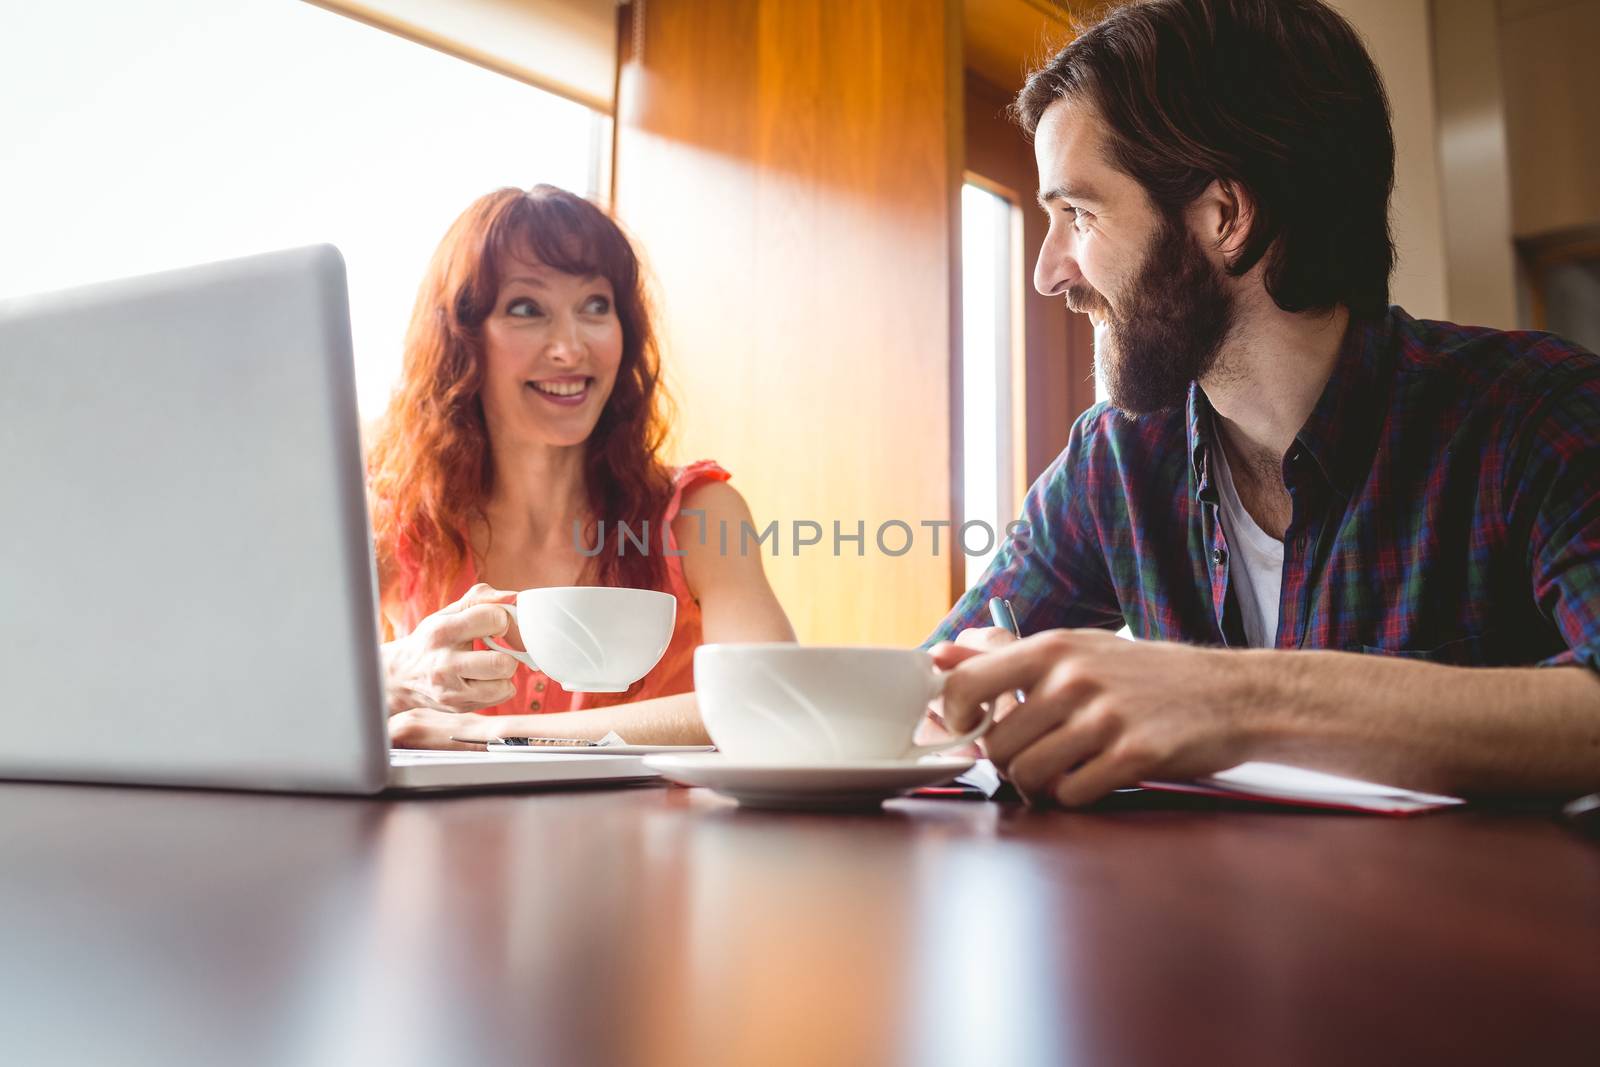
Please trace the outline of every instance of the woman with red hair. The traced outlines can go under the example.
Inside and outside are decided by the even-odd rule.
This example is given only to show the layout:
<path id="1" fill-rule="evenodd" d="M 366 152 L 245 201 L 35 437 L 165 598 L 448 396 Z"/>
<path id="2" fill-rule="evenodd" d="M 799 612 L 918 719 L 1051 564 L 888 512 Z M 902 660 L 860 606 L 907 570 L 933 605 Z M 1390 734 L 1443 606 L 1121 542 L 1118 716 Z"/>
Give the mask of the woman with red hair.
<path id="1" fill-rule="evenodd" d="M 692 650 L 703 641 L 793 641 L 794 634 L 762 571 L 759 554 L 723 554 L 701 531 L 752 520 L 725 470 L 708 460 L 673 469 L 659 459 L 664 433 L 658 361 L 638 259 L 618 226 L 591 202 L 542 184 L 529 191 L 502 189 L 478 199 L 451 225 L 423 280 L 406 340 L 402 376 L 370 453 L 369 472 L 386 643 L 383 647 L 392 743 L 402 747 L 456 747 L 453 737 L 540 736 L 598 738 L 613 730 L 632 743 L 696 744 L 706 741 L 692 694 Z M 524 588 L 573 585 L 627 586 L 668 591 L 679 599 L 675 632 L 661 662 L 626 693 L 608 697 L 573 693 L 481 642 L 508 630 L 512 613 L 503 608 Z M 592 551 L 606 528 L 640 530 L 646 521 L 656 535 L 650 552 Z"/>

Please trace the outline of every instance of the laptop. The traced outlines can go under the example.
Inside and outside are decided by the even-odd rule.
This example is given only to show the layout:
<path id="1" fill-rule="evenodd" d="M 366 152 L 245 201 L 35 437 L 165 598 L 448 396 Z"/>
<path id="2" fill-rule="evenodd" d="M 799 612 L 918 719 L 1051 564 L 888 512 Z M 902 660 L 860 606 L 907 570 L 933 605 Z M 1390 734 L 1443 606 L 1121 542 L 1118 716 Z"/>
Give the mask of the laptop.
<path id="1" fill-rule="evenodd" d="M 400 791 L 656 779 L 637 755 L 550 753 L 391 753 L 387 738 L 372 541 L 366 508 L 343 260 L 334 247 L 322 245 L 0 302 L 0 663 L 7 691 L 0 707 L 0 778 L 361 794 Z"/>

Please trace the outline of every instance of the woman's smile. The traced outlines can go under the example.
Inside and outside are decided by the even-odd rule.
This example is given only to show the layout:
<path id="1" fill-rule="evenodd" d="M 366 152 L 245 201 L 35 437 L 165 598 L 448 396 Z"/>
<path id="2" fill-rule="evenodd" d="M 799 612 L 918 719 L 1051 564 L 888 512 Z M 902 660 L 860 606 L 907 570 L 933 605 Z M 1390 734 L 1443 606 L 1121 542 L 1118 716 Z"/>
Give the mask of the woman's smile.
<path id="1" fill-rule="evenodd" d="M 558 405 L 570 407 L 581 405 L 590 395 L 594 378 L 586 376 L 569 375 L 528 381 L 525 385 L 542 400 Z"/>

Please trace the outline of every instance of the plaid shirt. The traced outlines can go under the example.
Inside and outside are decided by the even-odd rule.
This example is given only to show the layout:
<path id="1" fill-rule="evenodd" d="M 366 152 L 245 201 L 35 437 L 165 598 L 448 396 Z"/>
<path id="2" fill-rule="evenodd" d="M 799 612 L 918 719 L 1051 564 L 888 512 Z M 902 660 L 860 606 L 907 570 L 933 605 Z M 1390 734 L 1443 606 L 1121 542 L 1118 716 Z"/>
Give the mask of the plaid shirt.
<path id="1" fill-rule="evenodd" d="M 1600 671 L 1600 357 L 1546 333 L 1508 333 L 1417 319 L 1394 306 L 1381 318 L 1351 321 L 1330 380 L 1281 465 L 1291 499 L 1275 646 L 1408 656 L 1456 665 L 1585 664 Z M 1027 493 L 1022 517 L 1031 525 L 1031 544 L 1010 541 L 927 641 L 931 643 L 989 623 L 986 601 L 995 594 L 1010 597 L 1023 634 L 1056 627 L 1130 628 L 1134 637 L 1245 647 L 1240 611 L 1229 581 L 1229 546 L 1220 522 L 1210 404 L 1198 385 L 1191 385 L 1186 409 L 1133 420 L 1100 403 L 1076 420 L 1066 448 Z"/>

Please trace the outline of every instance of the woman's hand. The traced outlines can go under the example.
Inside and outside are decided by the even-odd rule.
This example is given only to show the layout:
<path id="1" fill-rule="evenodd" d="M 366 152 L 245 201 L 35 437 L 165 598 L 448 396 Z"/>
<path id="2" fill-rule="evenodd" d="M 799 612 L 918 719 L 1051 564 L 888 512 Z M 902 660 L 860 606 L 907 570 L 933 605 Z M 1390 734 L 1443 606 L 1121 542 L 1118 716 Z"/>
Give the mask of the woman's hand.
<path id="1" fill-rule="evenodd" d="M 473 650 L 472 644 L 475 639 L 505 634 L 513 624 L 509 601 L 516 595 L 480 583 L 468 591 L 460 600 L 423 619 L 409 635 L 381 646 L 390 715 L 417 708 L 459 713 L 470 712 L 503 703 L 515 694 L 512 678 L 519 663 L 513 657 L 502 652 Z"/>
<path id="2" fill-rule="evenodd" d="M 504 716 L 487 716 L 470 713 L 456 714 L 424 708 L 415 708 L 392 715 L 388 720 L 390 743 L 393 748 L 428 749 L 450 749 L 483 751 L 483 742 L 500 736 L 498 720 Z M 460 743 L 452 738 L 470 739 L 479 743 Z"/>

